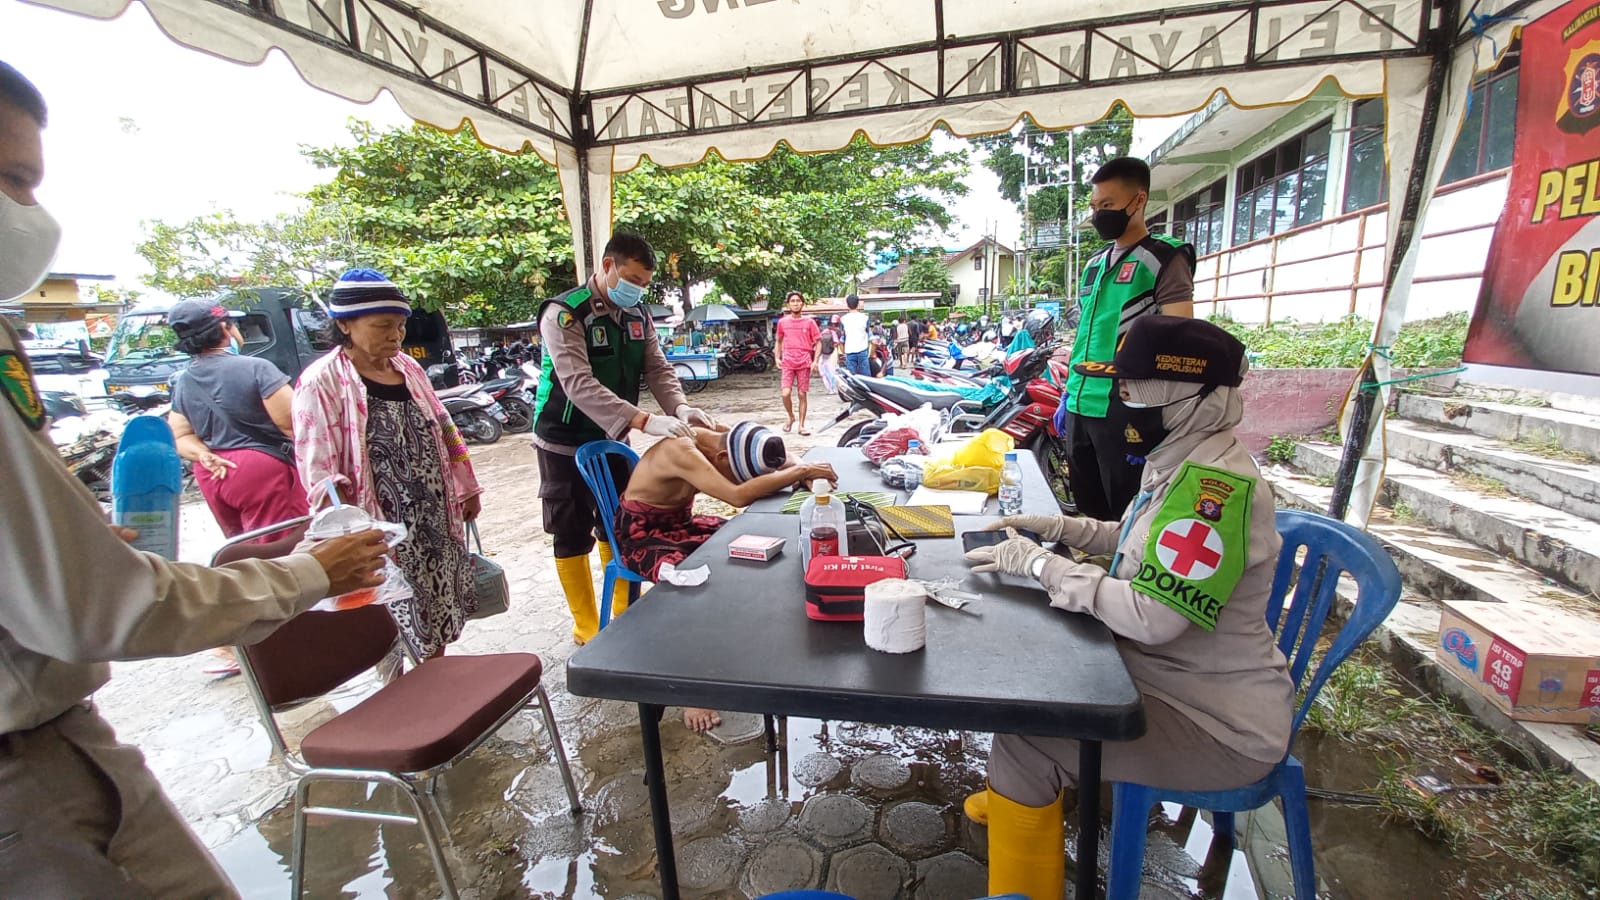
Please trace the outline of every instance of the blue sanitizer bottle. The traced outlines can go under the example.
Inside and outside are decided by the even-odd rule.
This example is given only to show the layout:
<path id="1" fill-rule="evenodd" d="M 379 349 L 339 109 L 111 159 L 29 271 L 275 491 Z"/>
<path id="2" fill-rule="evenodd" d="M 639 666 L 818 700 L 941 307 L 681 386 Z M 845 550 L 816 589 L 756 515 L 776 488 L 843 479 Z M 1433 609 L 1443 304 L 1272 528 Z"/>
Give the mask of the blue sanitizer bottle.
<path id="1" fill-rule="evenodd" d="M 179 534 L 179 502 L 182 489 L 182 467 L 172 431 L 163 417 L 143 414 L 131 419 L 125 427 L 112 467 L 112 523 L 139 530 L 139 537 L 132 543 L 135 547 L 173 560 L 177 559 Z"/>

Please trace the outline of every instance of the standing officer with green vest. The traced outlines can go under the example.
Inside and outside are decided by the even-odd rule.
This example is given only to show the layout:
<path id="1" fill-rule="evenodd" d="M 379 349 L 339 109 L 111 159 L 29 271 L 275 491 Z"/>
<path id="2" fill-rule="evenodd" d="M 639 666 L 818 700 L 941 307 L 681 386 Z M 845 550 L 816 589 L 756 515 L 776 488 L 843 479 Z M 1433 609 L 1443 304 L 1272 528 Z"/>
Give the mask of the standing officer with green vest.
<path id="1" fill-rule="evenodd" d="M 1193 317 L 1194 246 L 1167 235 L 1151 235 L 1144 222 L 1151 181 L 1150 167 L 1142 160 L 1123 156 L 1105 163 L 1092 178 L 1092 223 L 1101 237 L 1114 242 L 1089 260 L 1082 273 L 1079 295 L 1081 315 L 1071 355 L 1073 365 L 1112 358 L 1134 320 L 1156 314 Z M 1145 457 L 1160 432 L 1160 409 L 1129 410 L 1111 388 L 1110 379 L 1086 377 L 1075 370 L 1067 379 L 1057 423 L 1068 439 L 1069 484 L 1080 513 L 1096 520 L 1117 520 L 1138 491 Z"/>
<path id="2" fill-rule="evenodd" d="M 692 436 L 691 424 L 715 426 L 712 416 L 687 404 L 677 378 L 660 347 L 652 321 L 640 302 L 656 268 L 656 255 L 643 237 L 618 233 L 607 242 L 599 271 L 580 286 L 545 301 L 538 315 L 544 365 L 535 407 L 533 432 L 540 473 L 544 530 L 553 536 L 556 570 L 574 620 L 573 639 L 581 645 L 598 633 L 599 622 L 589 555 L 599 537 L 602 566 L 611 559 L 595 500 L 583 481 L 574 458 L 577 448 L 590 440 L 624 440 L 632 428 L 659 437 Z M 662 409 L 674 411 L 672 416 L 650 414 L 637 406 L 643 381 Z M 613 477 L 619 496 L 626 486 L 628 472 L 621 466 L 613 466 Z"/>

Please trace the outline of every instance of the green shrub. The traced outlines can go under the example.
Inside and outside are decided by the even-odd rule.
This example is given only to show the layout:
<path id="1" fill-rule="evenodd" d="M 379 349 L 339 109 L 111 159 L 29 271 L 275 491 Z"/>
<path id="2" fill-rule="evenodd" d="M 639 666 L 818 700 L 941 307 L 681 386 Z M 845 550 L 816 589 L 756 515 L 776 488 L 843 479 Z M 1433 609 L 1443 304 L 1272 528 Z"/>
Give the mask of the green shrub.
<path id="1" fill-rule="evenodd" d="M 1302 324 L 1289 320 L 1281 320 L 1268 325 L 1246 325 L 1225 317 L 1214 317 L 1212 321 L 1240 339 L 1250 353 L 1253 366 L 1259 368 L 1353 368 L 1362 364 L 1373 330 L 1373 323 L 1358 316 L 1347 316 L 1336 321 L 1316 324 Z M 1469 319 L 1463 312 L 1440 317 L 1410 322 L 1402 328 L 1391 351 L 1392 365 L 1404 368 L 1443 368 L 1459 364 Z"/>

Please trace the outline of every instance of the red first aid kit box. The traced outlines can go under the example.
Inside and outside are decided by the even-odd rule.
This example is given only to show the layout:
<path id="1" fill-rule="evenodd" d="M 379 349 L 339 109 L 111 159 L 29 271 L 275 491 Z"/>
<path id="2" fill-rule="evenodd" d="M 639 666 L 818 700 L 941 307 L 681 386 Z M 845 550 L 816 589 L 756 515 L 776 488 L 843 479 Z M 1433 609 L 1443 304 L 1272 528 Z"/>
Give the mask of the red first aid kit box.
<path id="1" fill-rule="evenodd" d="M 1454 673 L 1514 719 L 1543 722 L 1580 724 L 1600 720 L 1600 623 L 1558 609 L 1529 603 L 1460 601 L 1444 603 L 1435 653 L 1442 667 Z"/>
<path id="2" fill-rule="evenodd" d="M 813 556 L 805 573 L 806 613 L 810 619 L 822 621 L 862 621 L 864 617 L 864 594 L 866 585 L 886 579 L 907 577 L 905 561 L 899 557 L 877 556 Z"/>
<path id="3" fill-rule="evenodd" d="M 766 562 L 772 559 L 781 552 L 786 542 L 784 538 L 758 535 L 741 535 L 729 543 L 728 554 L 729 558 Z"/>

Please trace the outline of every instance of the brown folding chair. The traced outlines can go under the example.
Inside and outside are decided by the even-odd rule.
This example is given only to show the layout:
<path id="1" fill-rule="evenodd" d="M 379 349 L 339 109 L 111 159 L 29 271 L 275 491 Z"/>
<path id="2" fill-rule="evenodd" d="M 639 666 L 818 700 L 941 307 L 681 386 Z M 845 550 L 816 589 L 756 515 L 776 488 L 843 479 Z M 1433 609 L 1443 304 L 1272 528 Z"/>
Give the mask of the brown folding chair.
<path id="1" fill-rule="evenodd" d="M 293 897 L 301 897 L 307 816 L 313 815 L 419 826 L 430 854 L 445 898 L 457 897 L 439 834 L 449 832 L 432 792 L 433 779 L 466 757 L 516 713 L 533 704 L 539 708 L 562 774 L 573 815 L 583 811 L 548 699 L 541 683 L 542 661 L 535 654 L 450 655 L 426 661 L 303 737 L 297 754 L 288 747 L 274 715 L 331 691 L 377 665 L 395 644 L 399 633 L 386 607 L 370 606 L 337 612 L 308 612 L 294 618 L 256 644 L 237 647 L 241 670 L 275 750 L 297 778 L 291 872 Z M 413 815 L 309 805 L 309 786 L 316 781 L 341 781 L 392 785 L 408 800 Z M 288 554 L 303 535 L 308 516 L 231 537 L 213 556 L 212 565 L 253 558 L 275 558 Z M 293 528 L 288 536 L 264 544 L 249 541 Z"/>

